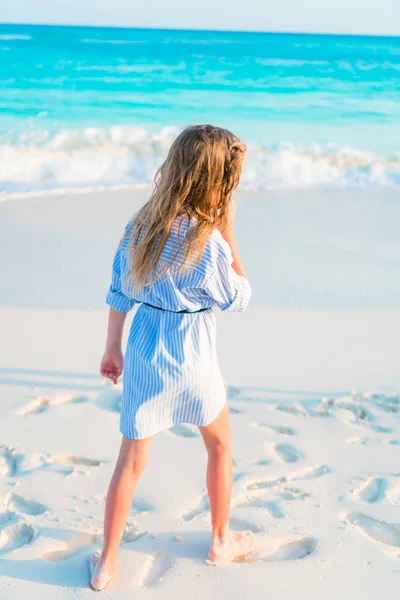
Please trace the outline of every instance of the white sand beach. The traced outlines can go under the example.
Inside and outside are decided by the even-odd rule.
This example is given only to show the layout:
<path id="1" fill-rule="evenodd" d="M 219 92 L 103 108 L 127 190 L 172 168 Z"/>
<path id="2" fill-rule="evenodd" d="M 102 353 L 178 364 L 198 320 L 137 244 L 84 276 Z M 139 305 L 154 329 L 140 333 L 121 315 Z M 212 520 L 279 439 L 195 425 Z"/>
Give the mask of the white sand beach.
<path id="1" fill-rule="evenodd" d="M 260 550 L 247 563 L 213 567 L 206 562 L 210 531 L 205 484 L 206 454 L 197 431 L 189 426 L 180 426 L 155 436 L 149 464 L 140 482 L 120 550 L 121 574 L 103 593 L 104 597 L 121 600 L 133 597 L 182 600 L 201 598 L 272 600 L 396 600 L 400 561 L 400 264 L 400 205 L 397 191 L 347 191 L 239 192 L 236 233 L 253 291 L 251 306 L 244 314 L 218 314 L 220 363 L 228 384 L 235 467 L 231 529 L 251 529 L 257 536 Z M 94 594 L 88 587 L 88 556 L 100 547 L 105 496 L 119 447 L 118 421 L 121 386 L 105 384 L 98 372 L 105 339 L 107 312 L 105 296 L 109 283 L 112 255 L 129 215 L 149 196 L 146 189 L 7 198 L 0 206 L 0 367 L 0 597 L 6 599 L 85 599 Z"/>

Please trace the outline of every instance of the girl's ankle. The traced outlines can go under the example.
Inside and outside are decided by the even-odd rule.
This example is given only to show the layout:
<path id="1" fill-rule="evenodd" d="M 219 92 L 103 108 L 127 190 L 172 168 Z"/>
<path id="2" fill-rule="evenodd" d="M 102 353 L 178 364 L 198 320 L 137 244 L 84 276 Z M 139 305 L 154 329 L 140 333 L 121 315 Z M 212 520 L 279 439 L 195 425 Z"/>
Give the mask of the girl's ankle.
<path id="1" fill-rule="evenodd" d="M 113 567 L 117 566 L 118 562 L 118 557 L 116 556 L 104 555 L 104 553 L 102 553 L 103 564 L 108 565 Z"/>
<path id="2" fill-rule="evenodd" d="M 213 531 L 212 538 L 212 545 L 221 544 L 225 543 L 224 542 L 227 538 L 228 534 L 228 530 L 229 529 L 225 528 L 224 529 Z"/>

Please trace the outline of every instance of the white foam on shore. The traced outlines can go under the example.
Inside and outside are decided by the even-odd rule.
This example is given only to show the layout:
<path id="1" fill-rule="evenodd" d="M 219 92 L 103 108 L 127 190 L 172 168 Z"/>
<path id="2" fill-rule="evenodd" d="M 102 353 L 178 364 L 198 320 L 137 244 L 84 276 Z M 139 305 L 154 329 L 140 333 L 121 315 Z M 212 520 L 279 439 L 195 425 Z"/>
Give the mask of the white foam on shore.
<path id="1" fill-rule="evenodd" d="M 64 129 L 57 132 L 37 130 L 16 134 L 3 135 L 0 140 L 0 186 L 5 194 L 63 189 L 110 187 L 152 183 L 157 169 L 164 159 L 170 146 L 178 131 L 175 127 L 165 127 L 155 134 L 144 127 L 113 126 L 108 128 Z M 400 185 L 400 154 L 383 155 L 333 143 L 322 145 L 316 143 L 306 146 L 288 141 L 273 145 L 249 143 L 247 158 L 241 185 L 242 189 L 262 190 L 325 187 L 364 187 L 368 186 L 389 187 Z"/>

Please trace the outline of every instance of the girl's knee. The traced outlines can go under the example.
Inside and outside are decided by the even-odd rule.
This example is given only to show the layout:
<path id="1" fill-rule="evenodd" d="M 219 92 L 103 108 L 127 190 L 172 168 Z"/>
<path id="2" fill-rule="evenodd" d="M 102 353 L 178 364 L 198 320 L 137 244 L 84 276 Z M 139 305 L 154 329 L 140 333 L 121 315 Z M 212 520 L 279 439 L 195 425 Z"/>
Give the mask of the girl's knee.
<path id="1" fill-rule="evenodd" d="M 209 454 L 231 453 L 231 432 L 229 427 L 222 432 L 222 435 L 215 434 L 213 435 L 207 435 L 203 436 L 207 450 Z"/>
<path id="2" fill-rule="evenodd" d="M 218 417 L 212 423 L 207 426 L 201 427 L 199 428 L 206 446 L 208 453 L 215 453 L 230 452 L 231 446 L 231 430 L 229 422 L 229 415 L 227 406 L 225 406 Z"/>
<path id="3" fill-rule="evenodd" d="M 121 445 L 121 449 L 117 464 L 120 469 L 125 469 L 129 470 L 131 474 L 138 477 L 143 471 L 147 463 L 150 446 L 150 439 L 142 440 L 129 440 L 128 438 L 124 438 Z"/>
<path id="4" fill-rule="evenodd" d="M 209 455 L 217 456 L 225 454 L 230 454 L 231 452 L 231 446 L 230 442 L 224 440 L 224 441 L 219 440 L 209 446 L 207 449 Z"/>
<path id="5" fill-rule="evenodd" d="M 136 459 L 127 462 L 123 462 L 120 466 L 121 470 L 124 469 L 128 470 L 131 475 L 135 478 L 138 478 L 143 472 L 145 468 L 147 461 L 140 460 Z"/>

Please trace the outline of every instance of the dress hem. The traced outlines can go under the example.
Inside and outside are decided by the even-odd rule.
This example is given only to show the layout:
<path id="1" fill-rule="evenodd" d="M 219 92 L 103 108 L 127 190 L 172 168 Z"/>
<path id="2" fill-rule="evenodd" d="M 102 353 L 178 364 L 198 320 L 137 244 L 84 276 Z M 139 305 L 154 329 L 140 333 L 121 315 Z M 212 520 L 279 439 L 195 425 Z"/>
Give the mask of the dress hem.
<path id="1" fill-rule="evenodd" d="M 122 435 L 128 439 L 133 440 L 143 440 L 152 437 L 157 434 L 172 428 L 177 425 L 185 424 L 189 424 L 193 425 L 197 427 L 205 427 L 209 425 L 218 418 L 218 417 L 227 404 L 227 399 L 222 407 L 218 411 L 208 422 L 200 424 L 196 423 L 186 420 L 184 420 L 174 423 L 167 427 L 163 426 L 155 430 L 151 433 L 145 435 L 132 437 L 125 434 L 122 427 L 120 425 L 119 430 Z"/>

